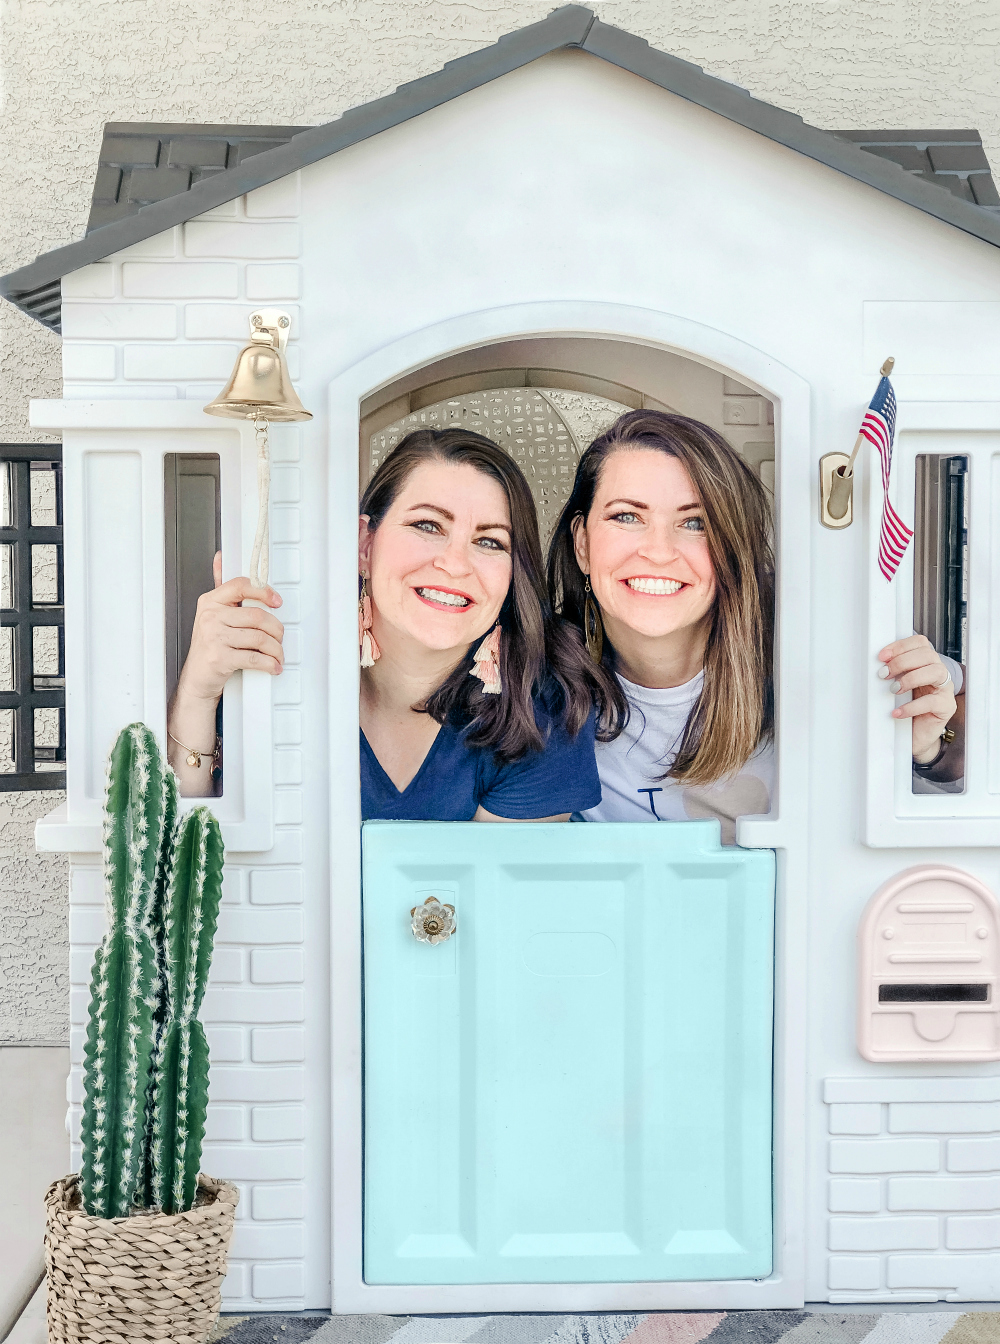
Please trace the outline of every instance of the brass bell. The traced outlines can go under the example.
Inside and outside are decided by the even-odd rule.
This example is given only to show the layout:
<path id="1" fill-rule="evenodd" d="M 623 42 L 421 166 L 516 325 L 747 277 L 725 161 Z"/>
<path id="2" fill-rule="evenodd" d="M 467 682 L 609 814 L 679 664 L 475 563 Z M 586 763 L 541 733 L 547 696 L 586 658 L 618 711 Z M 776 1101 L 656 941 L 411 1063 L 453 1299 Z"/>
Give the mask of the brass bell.
<path id="1" fill-rule="evenodd" d="M 287 313 L 272 309 L 260 309 L 250 315 L 250 342 L 239 354 L 231 377 L 222 393 L 204 408 L 206 413 L 222 417 L 261 420 L 273 423 L 309 420 L 313 415 L 304 408 L 292 385 L 284 353 L 288 338 L 290 318 Z"/>
<path id="2" fill-rule="evenodd" d="M 204 408 L 206 413 L 222 417 L 253 420 L 257 441 L 258 518 L 250 559 L 249 575 L 254 587 L 262 588 L 267 583 L 269 564 L 269 518 L 270 470 L 268 436 L 269 423 L 309 420 L 313 416 L 302 405 L 292 385 L 284 354 L 290 326 L 290 315 L 277 309 L 262 309 L 250 314 L 250 343 L 239 353 L 231 378 L 222 393 Z"/>

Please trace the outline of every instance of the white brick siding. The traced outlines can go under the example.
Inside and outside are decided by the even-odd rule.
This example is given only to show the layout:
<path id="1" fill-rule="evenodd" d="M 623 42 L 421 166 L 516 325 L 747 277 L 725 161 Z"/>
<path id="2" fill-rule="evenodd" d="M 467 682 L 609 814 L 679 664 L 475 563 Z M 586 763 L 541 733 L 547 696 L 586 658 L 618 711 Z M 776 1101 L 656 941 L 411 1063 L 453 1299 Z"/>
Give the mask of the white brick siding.
<path id="1" fill-rule="evenodd" d="M 252 301 L 274 301 L 299 299 L 301 290 L 301 277 L 299 265 L 277 264 L 272 265 L 250 264 L 246 268 L 246 298 Z"/>
<path id="2" fill-rule="evenodd" d="M 880 1258 L 872 1256 L 831 1256 L 829 1260 L 829 1270 L 828 1285 L 831 1290 L 843 1292 L 869 1292 L 878 1289 L 880 1281 Z"/>
<path id="3" fill-rule="evenodd" d="M 941 1144 L 936 1140 L 831 1140 L 829 1146 L 829 1169 L 831 1173 L 877 1173 L 903 1171 L 935 1171 L 939 1169 Z"/>
<path id="4" fill-rule="evenodd" d="M 251 1208 L 253 1219 L 257 1221 L 280 1220 L 290 1220 L 302 1217 L 305 1191 L 303 1185 L 258 1185 L 253 1187 Z"/>
<path id="5" fill-rule="evenodd" d="M 937 1249 L 940 1238 L 939 1220 L 932 1218 L 898 1218 L 864 1219 L 831 1218 L 829 1229 L 829 1245 L 831 1250 L 879 1251 L 893 1249 Z"/>
<path id="6" fill-rule="evenodd" d="M 965 1133 L 980 1133 L 1000 1130 L 1000 1102 L 954 1103 L 931 1102 L 927 1103 L 899 1103 L 890 1105 L 888 1129 L 892 1133 Z"/>
<path id="7" fill-rule="evenodd" d="M 302 1263 L 295 1263 L 270 1265 L 260 1264 L 253 1265 L 252 1278 L 252 1294 L 255 1299 L 266 1301 L 270 1299 L 288 1299 L 300 1297 L 304 1290 L 304 1276 Z"/>
<path id="8" fill-rule="evenodd" d="M 860 1080 L 827 1080 L 824 1091 L 831 1134 L 865 1134 L 864 1138 L 829 1139 L 827 1203 L 828 1289 L 832 1301 L 971 1299 L 1000 1293 L 1000 1256 L 982 1253 L 1000 1250 L 1000 1078 L 907 1078 L 891 1077 Z"/>
<path id="9" fill-rule="evenodd" d="M 251 1050 L 253 1062 L 291 1062 L 303 1060 L 305 1056 L 304 1034 L 300 1029 L 290 1028 L 256 1028 L 251 1033 Z"/>
<path id="10" fill-rule="evenodd" d="M 904 1289 L 931 1290 L 961 1300 L 970 1300 L 977 1296 L 982 1300 L 994 1300 L 1000 1293 L 1000 1255 L 941 1255 L 888 1256 L 886 1282 L 889 1289 Z"/>
<path id="11" fill-rule="evenodd" d="M 946 1245 L 949 1250 L 986 1249 L 1000 1249 L 1000 1216 L 988 1216 L 951 1217 L 946 1220 Z"/>
<path id="12" fill-rule="evenodd" d="M 299 360 L 300 314 L 294 302 L 300 295 L 301 229 L 296 220 L 300 190 L 298 174 L 122 252 L 110 260 L 84 268 L 63 279 L 63 349 L 64 395 L 68 398 L 121 396 L 146 398 L 209 397 L 228 379 L 238 347 L 246 341 L 249 309 L 259 301 L 288 304 L 293 319 L 287 360 L 293 380 L 302 376 Z"/>
<path id="13" fill-rule="evenodd" d="M 299 431 L 289 428 L 273 436 L 272 580 L 282 593 L 288 669 L 274 685 L 275 845 L 265 856 L 228 855 L 211 978 L 202 1013 L 211 1051 L 210 1098 L 202 1168 L 240 1184 L 242 1199 L 224 1292 L 226 1308 L 298 1309 L 306 1306 L 304 1256 L 309 1241 L 305 1179 L 310 1168 L 323 1170 L 323 1154 L 308 1158 L 308 1067 L 313 1078 L 324 1076 L 325 1059 L 309 1059 L 305 899 L 327 903 L 303 867 L 302 696 L 298 545 L 302 534 Z M 114 398 L 211 400 L 228 380 L 237 352 L 247 340 L 249 312 L 260 299 L 287 306 L 293 322 L 287 360 L 294 379 L 301 375 L 300 357 L 298 175 L 66 277 L 63 283 L 64 394 L 68 399 Z M 103 884 L 99 864 L 76 864 L 71 886 L 72 1073 L 68 1087 L 72 1141 L 78 1144 L 86 1015 L 92 954 L 104 931 Z M 318 1126 L 311 1142 L 326 1144 Z"/>
<path id="14" fill-rule="evenodd" d="M 828 1207 L 831 1212 L 846 1213 L 877 1213 L 881 1206 L 881 1186 L 878 1180 L 831 1179 L 829 1183 L 828 1192 Z"/>
<path id="15" fill-rule="evenodd" d="M 295 870 L 259 870 L 252 874 L 250 888 L 250 899 L 253 904 L 290 904 L 301 900 L 302 874 Z"/>
<path id="16" fill-rule="evenodd" d="M 291 949 L 269 950 L 255 949 L 251 954 L 251 981 L 256 984 L 297 983 L 304 979 L 304 956 L 301 949 Z"/>
<path id="17" fill-rule="evenodd" d="M 881 1126 L 881 1108 L 875 1103 L 851 1103 L 847 1104 L 834 1104 L 829 1107 L 829 1133 L 839 1135 L 864 1135 L 879 1134 Z"/>
<path id="18" fill-rule="evenodd" d="M 296 173 L 256 189 L 245 198 L 246 214 L 248 218 L 295 218 L 300 212 L 300 177 Z"/>
<path id="19" fill-rule="evenodd" d="M 985 1139 L 953 1139 L 947 1145 L 947 1171 L 954 1172 L 1000 1170 L 1000 1137 Z"/>
<path id="20" fill-rule="evenodd" d="M 195 297 L 236 299 L 238 297 L 240 268 L 233 263 L 155 262 L 128 261 L 121 264 L 121 293 L 126 297 L 157 298 L 169 299 Z"/>
<path id="21" fill-rule="evenodd" d="M 69 341 L 93 339 L 95 332 L 103 332 L 105 339 L 121 341 L 158 339 L 173 340 L 178 334 L 177 308 L 171 304 L 123 303 L 104 304 L 75 302 L 66 304 L 63 313 L 63 338 Z"/>
<path id="22" fill-rule="evenodd" d="M 182 226 L 184 256 L 190 258 L 210 257 L 215 258 L 236 256 L 242 259 L 285 259 L 299 256 L 301 249 L 300 226 L 295 224 L 246 223 L 242 221 L 215 221 L 195 220 Z"/>
<path id="23" fill-rule="evenodd" d="M 891 1210 L 977 1210 L 1000 1209 L 1000 1177 L 979 1177 L 893 1178 L 888 1181 L 888 1196 L 887 1207 Z"/>

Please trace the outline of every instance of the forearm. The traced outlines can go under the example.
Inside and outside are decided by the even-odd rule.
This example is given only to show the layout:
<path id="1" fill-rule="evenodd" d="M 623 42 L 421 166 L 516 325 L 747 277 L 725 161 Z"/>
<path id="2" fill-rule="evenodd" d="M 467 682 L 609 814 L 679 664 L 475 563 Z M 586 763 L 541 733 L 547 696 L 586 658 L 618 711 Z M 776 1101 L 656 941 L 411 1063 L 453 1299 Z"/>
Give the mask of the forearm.
<path id="1" fill-rule="evenodd" d="M 216 737 L 216 716 L 218 700 L 199 698 L 186 695 L 180 687 L 168 709 L 168 759 L 179 780 L 181 797 L 209 797 L 215 793 L 215 782 L 212 775 Z M 190 758 L 200 756 L 200 765 L 189 763 Z"/>
<path id="2" fill-rule="evenodd" d="M 936 757 L 932 755 L 930 764 L 922 764 L 915 760 L 921 777 L 932 783 L 950 783 L 963 779 L 965 772 L 965 696 L 964 691 L 956 695 L 956 712 L 948 725 L 955 733 L 954 740 L 949 744 L 940 746 Z"/>

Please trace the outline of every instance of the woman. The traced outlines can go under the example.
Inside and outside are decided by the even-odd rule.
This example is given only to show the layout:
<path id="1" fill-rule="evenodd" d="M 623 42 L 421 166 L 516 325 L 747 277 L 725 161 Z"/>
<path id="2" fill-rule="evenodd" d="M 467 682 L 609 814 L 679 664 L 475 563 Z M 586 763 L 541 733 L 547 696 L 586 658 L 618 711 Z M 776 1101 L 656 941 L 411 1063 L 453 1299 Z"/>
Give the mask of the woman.
<path id="1" fill-rule="evenodd" d="M 769 812 L 774 783 L 772 678 L 773 582 L 770 512 L 765 491 L 750 469 L 718 433 L 693 419 L 654 411 L 627 412 L 589 447 L 578 466 L 573 492 L 558 521 L 549 555 L 549 587 L 554 609 L 583 631 L 602 684 L 601 721 L 607 739 L 596 746 L 603 795 L 600 805 L 583 811 L 585 820 L 673 820 L 719 817 L 725 843 L 733 844 L 738 815 Z M 957 710 L 949 673 L 925 638 L 914 636 L 887 646 L 878 655 L 897 692 L 914 691 L 913 702 L 893 710 L 895 718 L 912 718 L 914 762 L 930 778 L 947 765 L 940 735 Z"/>
<path id="2" fill-rule="evenodd" d="M 601 799 L 593 748 L 592 673 L 579 637 L 548 615 L 535 510 L 527 482 L 513 461 L 491 441 L 470 431 L 418 430 L 404 439 L 378 469 L 362 498 L 359 523 L 359 625 L 362 817 L 417 820 L 566 820 L 574 810 L 595 807 Z M 185 792 L 195 792 L 198 774 L 207 793 L 208 769 L 191 767 L 182 744 L 210 741 L 218 698 L 225 680 L 238 666 L 281 670 L 281 625 L 270 612 L 236 605 L 247 596 L 278 606 L 276 594 L 248 591 L 245 580 L 235 580 L 203 598 L 168 724 Z"/>

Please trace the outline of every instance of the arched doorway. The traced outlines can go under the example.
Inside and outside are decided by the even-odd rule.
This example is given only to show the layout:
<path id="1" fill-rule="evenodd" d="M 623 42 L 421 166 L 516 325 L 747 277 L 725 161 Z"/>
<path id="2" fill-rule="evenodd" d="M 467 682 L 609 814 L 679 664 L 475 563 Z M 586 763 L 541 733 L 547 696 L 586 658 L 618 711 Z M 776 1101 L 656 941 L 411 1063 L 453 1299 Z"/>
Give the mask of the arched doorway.
<path id="1" fill-rule="evenodd" d="M 396 444 L 414 429 L 461 426 L 483 434 L 507 449 L 524 472 L 534 493 L 544 547 L 571 487 L 577 460 L 591 441 L 628 409 L 648 408 L 688 414 L 717 428 L 757 471 L 768 490 L 774 490 L 774 420 L 772 403 L 750 387 L 684 356 L 626 342 L 565 337 L 504 342 L 448 357 L 387 385 L 361 403 L 358 468 L 362 485 Z"/>

